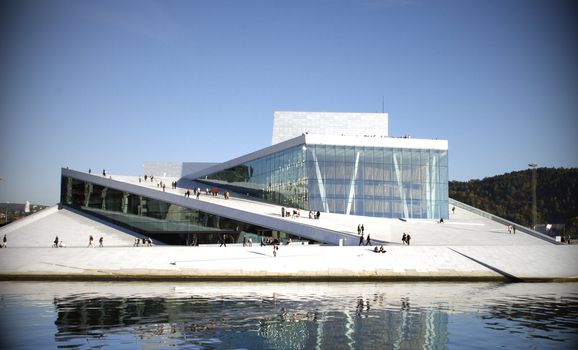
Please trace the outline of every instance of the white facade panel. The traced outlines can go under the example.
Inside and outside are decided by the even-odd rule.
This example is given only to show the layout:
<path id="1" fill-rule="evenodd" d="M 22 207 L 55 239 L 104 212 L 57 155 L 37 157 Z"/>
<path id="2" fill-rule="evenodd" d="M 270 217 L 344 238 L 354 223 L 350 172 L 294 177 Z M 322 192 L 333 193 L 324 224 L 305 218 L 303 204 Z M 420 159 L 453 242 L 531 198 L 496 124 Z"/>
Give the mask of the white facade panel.
<path id="1" fill-rule="evenodd" d="M 272 145 L 305 134 L 334 135 L 355 136 L 359 137 L 368 136 L 388 136 L 388 113 L 344 113 L 322 112 L 295 112 L 279 111 L 274 113 L 274 117 Z"/>

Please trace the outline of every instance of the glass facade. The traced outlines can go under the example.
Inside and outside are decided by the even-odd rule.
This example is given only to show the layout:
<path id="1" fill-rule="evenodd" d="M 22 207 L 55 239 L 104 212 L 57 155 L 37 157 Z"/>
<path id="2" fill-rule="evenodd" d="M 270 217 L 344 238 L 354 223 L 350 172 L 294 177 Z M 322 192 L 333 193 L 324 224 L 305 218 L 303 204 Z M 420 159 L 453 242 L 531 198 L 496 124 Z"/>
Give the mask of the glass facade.
<path id="1" fill-rule="evenodd" d="M 448 218 L 448 150 L 342 146 L 336 145 L 302 145 L 279 152 L 204 177 L 198 181 L 216 186 L 225 187 L 237 192 L 282 205 L 310 210 L 334 213 L 393 218 L 426 218 L 431 219 Z"/>
<path id="2" fill-rule="evenodd" d="M 242 194 L 247 194 L 253 197 L 274 203 L 293 207 L 308 208 L 308 185 L 306 169 L 306 147 L 298 146 L 257 159 L 207 176 L 197 181 L 212 185 L 225 187 Z"/>
<path id="3" fill-rule="evenodd" d="M 208 213 L 128 192 L 125 192 L 69 177 L 63 176 L 61 180 L 61 203 L 73 208 L 90 214 L 168 244 L 190 245 L 195 244 L 218 244 L 225 234 L 228 243 L 242 242 L 244 238 L 251 238 L 254 243 L 259 243 L 262 237 L 283 240 L 290 238 L 297 241 L 298 237 L 221 216 Z"/>

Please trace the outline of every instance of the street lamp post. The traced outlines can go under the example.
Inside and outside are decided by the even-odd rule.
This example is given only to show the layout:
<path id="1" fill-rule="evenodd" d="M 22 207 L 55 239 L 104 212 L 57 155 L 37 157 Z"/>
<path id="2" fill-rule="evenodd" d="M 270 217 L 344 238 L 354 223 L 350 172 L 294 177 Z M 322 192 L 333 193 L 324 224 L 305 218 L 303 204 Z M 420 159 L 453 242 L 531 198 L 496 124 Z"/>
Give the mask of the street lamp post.
<path id="1" fill-rule="evenodd" d="M 7 224 L 8 218 L 8 210 L 9 202 L 8 202 L 6 203 L 5 204 L 5 225 Z M 1 176 L 0 179 L 0 181 L 3 181 L 4 180 Z"/>
<path id="2" fill-rule="evenodd" d="M 527 165 L 532 169 L 532 229 L 536 229 L 535 228 L 537 224 L 537 209 L 536 188 L 536 169 L 538 165 L 534 163 L 531 163 Z"/>

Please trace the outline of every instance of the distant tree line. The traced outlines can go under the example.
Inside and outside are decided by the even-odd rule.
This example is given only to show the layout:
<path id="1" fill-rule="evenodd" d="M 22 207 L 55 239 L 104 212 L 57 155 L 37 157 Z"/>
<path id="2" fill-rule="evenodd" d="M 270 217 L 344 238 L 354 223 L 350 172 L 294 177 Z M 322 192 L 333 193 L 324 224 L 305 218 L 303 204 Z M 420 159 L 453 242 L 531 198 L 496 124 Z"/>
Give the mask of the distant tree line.
<path id="1" fill-rule="evenodd" d="M 449 181 L 449 197 L 501 217 L 528 227 L 532 225 L 532 169 L 518 171 L 478 180 L 463 181 Z M 537 224 L 566 224 L 566 233 L 576 235 L 578 228 L 578 168 L 537 168 L 536 172 L 537 180 L 536 186 L 537 200 Z"/>

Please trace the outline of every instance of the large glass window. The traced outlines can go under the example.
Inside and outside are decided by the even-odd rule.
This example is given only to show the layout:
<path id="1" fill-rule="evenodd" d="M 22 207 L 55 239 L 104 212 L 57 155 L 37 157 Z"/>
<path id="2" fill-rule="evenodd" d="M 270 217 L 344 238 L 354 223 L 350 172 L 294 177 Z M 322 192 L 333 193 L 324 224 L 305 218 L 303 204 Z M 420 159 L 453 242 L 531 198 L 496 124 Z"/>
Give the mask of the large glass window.
<path id="1" fill-rule="evenodd" d="M 61 203 L 139 233 L 169 244 L 189 245 L 194 244 L 216 244 L 225 236 L 228 243 L 242 242 L 244 238 L 251 238 L 253 242 L 258 243 L 261 238 L 274 239 L 296 238 L 287 234 L 225 217 L 204 212 L 151 198 L 98 185 L 69 177 L 62 177 L 61 186 Z"/>
<path id="2" fill-rule="evenodd" d="M 437 218 L 442 217 L 447 218 L 447 200 L 448 163 L 447 150 L 437 150 L 339 146 L 332 145 L 301 145 L 211 175 L 198 181 L 225 188 L 285 206 L 347 214 L 386 217 Z"/>
<path id="3" fill-rule="evenodd" d="M 434 218 L 447 217 L 447 151 L 412 149 L 388 149 L 384 148 L 313 145 L 307 145 L 307 175 L 309 187 L 309 204 L 312 209 L 348 214 L 384 217 Z"/>

